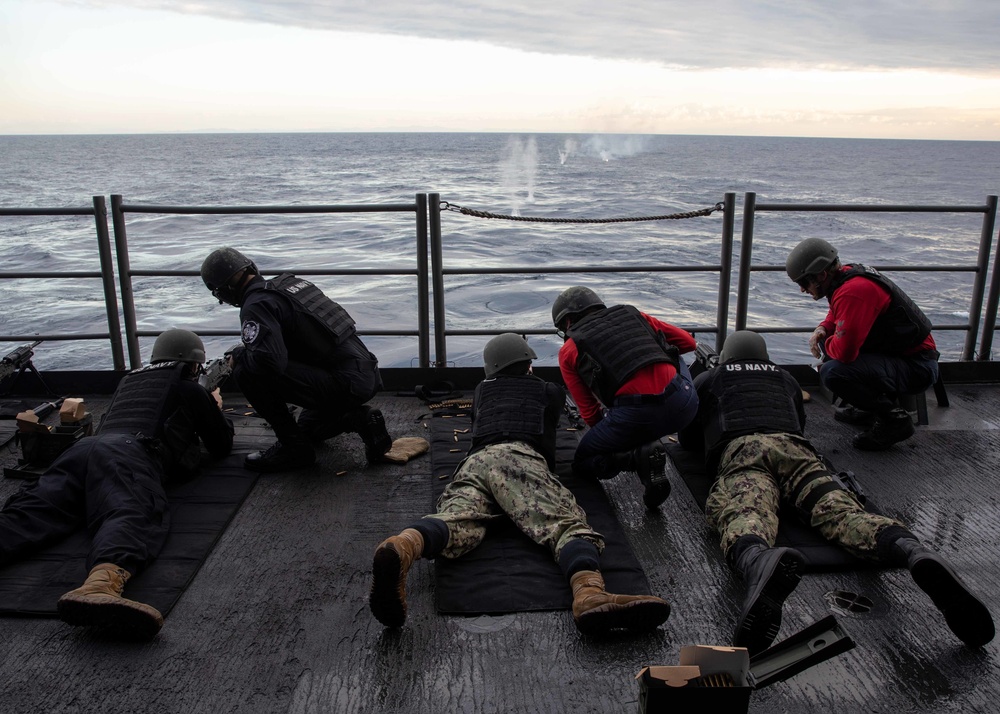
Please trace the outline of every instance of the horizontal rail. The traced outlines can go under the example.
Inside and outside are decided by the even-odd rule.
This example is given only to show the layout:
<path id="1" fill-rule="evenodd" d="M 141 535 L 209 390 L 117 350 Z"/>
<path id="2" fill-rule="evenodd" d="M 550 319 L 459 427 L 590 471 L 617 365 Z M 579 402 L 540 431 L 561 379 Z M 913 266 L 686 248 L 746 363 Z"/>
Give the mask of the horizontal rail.
<path id="1" fill-rule="evenodd" d="M 335 214 L 358 213 L 413 212 L 416 208 L 416 203 L 411 204 L 366 204 L 344 205 L 299 205 L 221 206 L 177 206 L 134 204 L 121 204 L 122 212 L 176 215 L 206 215 L 309 214 L 324 213 Z"/>
<path id="2" fill-rule="evenodd" d="M 483 268 L 464 267 L 446 268 L 441 269 L 442 275 L 521 274 L 545 274 L 590 273 L 640 273 L 693 272 L 717 272 L 723 269 L 722 265 L 667 266 L 659 265 L 641 265 L 639 266 L 555 266 L 533 267 L 523 266 Z"/>
<path id="3" fill-rule="evenodd" d="M 958 205 L 915 205 L 911 206 L 903 205 L 853 204 L 809 204 L 787 203 L 755 203 L 755 211 L 762 211 L 793 212 L 797 211 L 810 212 L 894 212 L 917 213 L 923 212 L 942 213 L 983 213 L 988 210 L 988 206 Z"/>

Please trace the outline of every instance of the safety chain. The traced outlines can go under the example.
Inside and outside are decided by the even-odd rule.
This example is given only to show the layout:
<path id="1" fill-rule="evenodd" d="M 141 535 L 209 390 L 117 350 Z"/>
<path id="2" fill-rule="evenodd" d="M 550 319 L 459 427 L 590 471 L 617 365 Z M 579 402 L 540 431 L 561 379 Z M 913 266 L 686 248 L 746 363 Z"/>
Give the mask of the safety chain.
<path id="1" fill-rule="evenodd" d="M 492 213 L 464 207 L 445 201 L 440 201 L 440 209 L 444 211 L 451 211 L 478 218 L 497 219 L 517 221 L 555 223 L 583 223 L 590 224 L 649 221 L 692 218 L 710 215 L 716 211 L 723 210 L 724 206 L 723 202 L 716 203 L 713 207 L 692 211 L 656 216 L 606 218 L 601 219 L 528 217 Z"/>

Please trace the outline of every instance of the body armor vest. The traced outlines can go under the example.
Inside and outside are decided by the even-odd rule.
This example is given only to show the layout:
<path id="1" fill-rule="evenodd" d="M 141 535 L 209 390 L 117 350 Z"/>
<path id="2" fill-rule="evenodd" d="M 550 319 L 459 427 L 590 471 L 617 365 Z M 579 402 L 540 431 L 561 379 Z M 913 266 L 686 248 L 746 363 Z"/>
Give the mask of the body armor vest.
<path id="1" fill-rule="evenodd" d="M 175 388 L 180 382 L 186 363 L 176 362 L 165 362 L 147 366 L 133 371 L 123 378 L 117 389 L 107 412 L 98 430 L 99 433 L 118 433 L 141 434 L 150 438 L 160 437 L 164 422 L 176 407 L 174 396 Z"/>
<path id="2" fill-rule="evenodd" d="M 653 364 L 667 362 L 679 368 L 679 352 L 676 347 L 667 343 L 662 335 L 654 330 L 635 307 L 628 305 L 618 305 L 586 316 L 570 327 L 567 335 L 574 340 L 579 354 L 577 365 L 581 377 L 607 407 L 612 405 L 616 394 L 625 382 L 640 369 Z"/>
<path id="3" fill-rule="evenodd" d="M 549 404 L 546 381 L 530 375 L 518 376 L 501 376 L 482 381 L 476 388 L 471 454 L 491 444 L 519 441 L 527 443 L 540 453 L 553 469 L 555 460 L 555 419 L 546 420 L 546 410 Z"/>
<path id="4" fill-rule="evenodd" d="M 317 320 L 334 338 L 334 343 L 338 345 L 355 333 L 355 321 L 343 307 L 329 298 L 310 281 L 286 273 L 266 282 L 265 288 L 279 292 L 291 299 L 292 303 Z"/>
<path id="5" fill-rule="evenodd" d="M 710 379 L 708 390 L 711 396 L 706 405 L 710 407 L 704 423 L 705 453 L 714 464 L 725 447 L 733 438 L 750 434 L 783 433 L 803 435 L 794 395 L 800 388 L 792 377 L 771 362 L 754 360 L 739 360 L 719 365 Z"/>
<path id="6" fill-rule="evenodd" d="M 877 317 L 860 349 L 863 352 L 898 355 L 921 344 L 931 332 L 931 322 L 914 302 L 890 280 L 873 268 L 859 264 L 848 265 L 848 270 L 839 272 L 835 275 L 831 285 L 831 295 L 848 280 L 860 277 L 873 281 L 886 288 L 890 296 L 890 305 L 886 312 Z"/>

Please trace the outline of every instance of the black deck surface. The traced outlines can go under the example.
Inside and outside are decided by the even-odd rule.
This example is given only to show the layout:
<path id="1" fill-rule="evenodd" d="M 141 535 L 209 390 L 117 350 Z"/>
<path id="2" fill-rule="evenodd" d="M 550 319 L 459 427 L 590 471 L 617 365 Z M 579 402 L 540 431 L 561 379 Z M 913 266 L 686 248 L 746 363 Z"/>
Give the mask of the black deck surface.
<path id="1" fill-rule="evenodd" d="M 659 632 L 635 638 L 593 642 L 577 633 L 569 612 L 537 612 L 474 618 L 439 616 L 434 609 L 432 565 L 419 561 L 410 575 L 409 619 L 401 630 L 385 630 L 367 611 L 371 555 L 378 542 L 428 511 L 431 461 L 426 455 L 407 464 L 366 467 L 359 438 L 347 434 L 327 442 L 316 469 L 261 477 L 153 642 L 133 645 L 106 641 L 52 619 L 0 618 L 0 712 L 27 712 L 635 712 L 638 705 L 637 671 L 646 664 L 674 664 L 683 644 L 728 644 L 738 608 L 739 584 L 722 559 L 716 540 L 676 473 L 673 493 L 657 515 L 646 514 L 637 485 L 623 476 L 604 484 L 654 590 L 673 604 L 672 616 Z M 782 639 L 833 611 L 857 644 L 856 649 L 752 695 L 751 712 L 994 712 L 1000 710 L 1000 645 L 995 641 L 977 652 L 963 647 L 904 570 L 808 574 L 786 603 Z M 995 616 L 1000 615 L 1000 386 L 950 386 L 950 408 L 930 407 L 930 421 L 908 443 L 881 454 L 862 454 L 848 445 L 853 428 L 833 421 L 830 404 L 818 397 L 807 405 L 809 436 L 839 468 L 853 470 L 885 511 L 904 520 L 920 538 L 945 555 L 984 599 Z M 378 396 L 393 436 L 424 435 L 424 405 L 414 397 Z M 839 590 L 867 597 L 874 606 L 863 614 L 834 609 L 828 594 Z M 12 465 L 18 453 L 11 444 L 0 449 L 1 465 Z M 6 497 L 21 483 L 0 479 L 0 496 Z M 100 398 L 87 398 L 99 410 Z"/>

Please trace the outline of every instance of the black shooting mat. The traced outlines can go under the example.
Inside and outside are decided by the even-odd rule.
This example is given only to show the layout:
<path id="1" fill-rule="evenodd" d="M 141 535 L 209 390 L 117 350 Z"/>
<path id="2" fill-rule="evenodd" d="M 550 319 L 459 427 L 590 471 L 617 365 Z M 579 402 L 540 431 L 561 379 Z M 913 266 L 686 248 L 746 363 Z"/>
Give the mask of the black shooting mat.
<path id="1" fill-rule="evenodd" d="M 502 518 L 491 524 L 486 538 L 477 548 L 457 559 L 435 558 L 436 604 L 438 613 L 472 615 L 571 609 L 572 595 L 568 582 L 548 548 L 538 545 L 519 530 L 510 519 Z M 586 512 L 588 523 L 605 538 L 605 548 L 601 557 L 601 570 L 609 592 L 629 594 L 650 594 L 649 584 L 604 490 L 598 481 L 573 478 L 570 465 L 580 436 L 564 414 L 557 435 L 557 474 Z M 447 409 L 428 418 L 433 486 L 431 512 L 436 511 L 436 503 L 471 444 L 471 418 L 467 410 Z"/>
<path id="2" fill-rule="evenodd" d="M 775 545 L 781 547 L 792 547 L 801 552 L 805 559 L 807 572 L 820 572 L 884 567 L 875 562 L 859 559 L 837 545 L 826 540 L 814 529 L 806 525 L 793 513 L 783 507 L 779 514 L 779 527 Z M 678 443 L 665 443 L 668 457 L 700 509 L 704 512 L 706 501 L 715 476 L 706 471 L 703 454 L 683 449 Z M 863 506 L 871 513 L 882 513 L 868 498 Z"/>
<path id="3" fill-rule="evenodd" d="M 266 446 L 273 438 L 262 419 L 245 415 L 251 412 L 243 405 L 226 405 L 224 409 L 236 427 L 233 453 L 224 459 L 205 462 L 200 475 L 192 481 L 167 487 L 171 527 L 162 551 L 148 568 L 129 580 L 124 593 L 126 597 L 152 605 L 166 616 L 192 580 L 256 482 L 258 474 L 244 469 L 242 463 L 246 452 Z M 0 569 L 0 616 L 57 617 L 56 604 L 61 595 L 80 586 L 87 577 L 85 562 L 91 540 L 84 529 L 64 540 L 38 552 L 33 556 Z"/>

